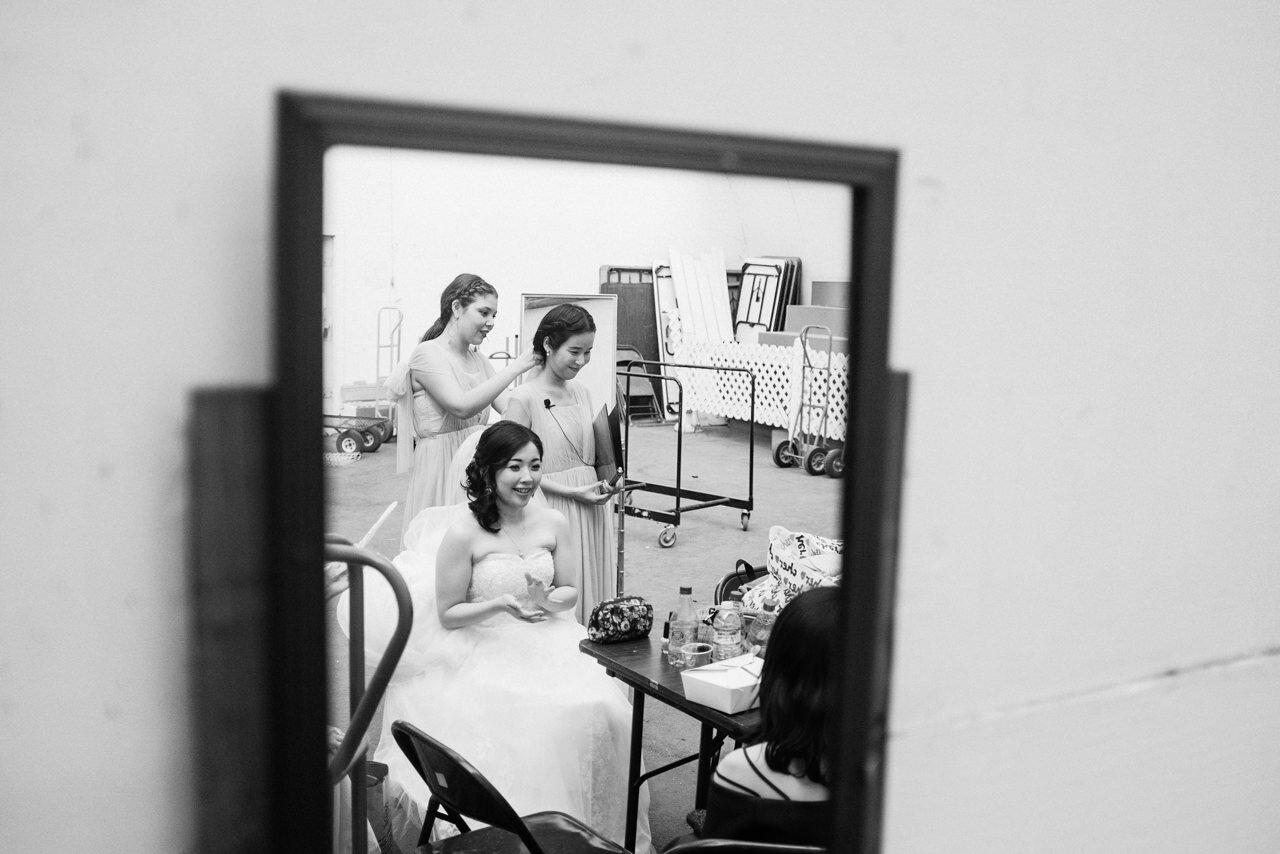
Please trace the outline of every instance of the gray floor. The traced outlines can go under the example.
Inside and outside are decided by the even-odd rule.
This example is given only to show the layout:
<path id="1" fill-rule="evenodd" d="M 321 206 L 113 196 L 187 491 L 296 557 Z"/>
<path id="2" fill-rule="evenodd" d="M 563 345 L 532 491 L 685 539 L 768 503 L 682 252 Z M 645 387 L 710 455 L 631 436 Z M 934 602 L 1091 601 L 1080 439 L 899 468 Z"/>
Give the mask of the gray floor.
<path id="1" fill-rule="evenodd" d="M 824 477 L 811 477 L 799 469 L 779 469 L 770 461 L 770 430 L 756 428 L 754 506 L 747 532 L 741 529 L 741 511 L 720 506 L 683 514 L 674 547 L 662 548 L 658 543 L 659 524 L 630 516 L 625 519 L 624 592 L 641 595 L 653 604 L 657 621 L 675 606 L 680 585 L 692 585 L 697 600 L 709 604 L 716 581 L 731 569 L 738 557 L 763 564 L 770 525 L 837 535 L 841 482 Z M 391 502 L 404 499 L 410 475 L 396 475 L 394 443 L 349 465 L 326 469 L 329 493 L 328 530 L 355 540 L 361 538 Z M 682 488 L 738 498 L 749 497 L 748 429 L 736 423 L 728 427 L 711 427 L 684 434 Z M 658 846 L 687 830 L 684 818 L 693 803 L 694 770 L 690 764 L 650 781 L 652 837 Z M 692 720 L 652 700 L 646 704 L 645 759 L 650 769 L 697 751 L 698 727 Z M 674 486 L 677 434 L 669 425 L 632 426 L 629 453 L 630 478 Z M 347 661 L 341 633 L 330 618 L 331 685 L 338 686 L 331 703 L 331 719 L 339 726 L 346 720 Z M 397 553 L 402 517 L 398 507 L 373 539 L 372 548 L 389 557 Z M 634 507 L 670 510 L 672 498 L 641 491 L 633 496 Z"/>

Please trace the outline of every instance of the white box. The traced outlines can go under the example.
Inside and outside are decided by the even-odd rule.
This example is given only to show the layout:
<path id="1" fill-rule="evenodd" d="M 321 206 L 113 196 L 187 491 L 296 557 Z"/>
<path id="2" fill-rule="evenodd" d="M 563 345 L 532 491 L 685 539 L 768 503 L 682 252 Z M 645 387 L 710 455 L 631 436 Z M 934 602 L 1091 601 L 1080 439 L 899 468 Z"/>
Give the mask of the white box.
<path id="1" fill-rule="evenodd" d="M 700 667 L 687 669 L 681 672 L 683 688 L 686 698 L 724 712 L 734 714 L 756 707 L 759 701 L 758 692 L 763 661 L 752 654 L 746 654 Z"/>

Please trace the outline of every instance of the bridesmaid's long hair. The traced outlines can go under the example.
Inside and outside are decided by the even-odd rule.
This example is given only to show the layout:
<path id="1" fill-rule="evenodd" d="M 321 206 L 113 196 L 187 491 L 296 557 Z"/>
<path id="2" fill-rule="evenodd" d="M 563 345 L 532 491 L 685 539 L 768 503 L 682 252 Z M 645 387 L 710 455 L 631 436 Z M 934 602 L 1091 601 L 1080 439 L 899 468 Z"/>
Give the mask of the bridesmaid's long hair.
<path id="1" fill-rule="evenodd" d="M 555 307 L 546 314 L 540 323 L 534 335 L 533 346 L 535 353 L 542 357 L 542 364 L 546 365 L 548 355 L 545 343 L 548 339 L 552 350 L 558 349 L 562 345 L 572 336 L 580 333 L 596 331 L 596 324 L 589 312 L 577 305 L 566 303 Z"/>
<path id="2" fill-rule="evenodd" d="M 538 435 L 528 427 L 512 421 L 502 420 L 486 428 L 478 441 L 473 460 L 466 466 L 466 479 L 463 485 L 470 500 L 468 506 L 481 527 L 496 535 L 501 529 L 497 504 L 495 478 L 497 470 L 505 465 L 523 448 L 530 443 L 534 444 L 539 454 L 543 454 L 543 445 Z"/>
<path id="3" fill-rule="evenodd" d="M 840 715 L 836 709 L 838 683 L 832 672 L 839 655 L 840 587 L 819 587 L 801 593 L 782 609 L 770 635 L 759 687 L 761 727 L 753 742 L 766 742 L 765 762 L 773 771 L 804 777 L 816 783 L 830 786 L 834 730 Z"/>
<path id="4" fill-rule="evenodd" d="M 481 296 L 490 296 L 497 297 L 497 291 L 491 284 L 474 274 L 465 273 L 457 276 L 443 291 L 440 298 L 440 316 L 426 331 L 420 340 L 424 342 L 439 337 L 443 332 L 452 316 L 453 302 L 457 300 L 464 309 Z"/>

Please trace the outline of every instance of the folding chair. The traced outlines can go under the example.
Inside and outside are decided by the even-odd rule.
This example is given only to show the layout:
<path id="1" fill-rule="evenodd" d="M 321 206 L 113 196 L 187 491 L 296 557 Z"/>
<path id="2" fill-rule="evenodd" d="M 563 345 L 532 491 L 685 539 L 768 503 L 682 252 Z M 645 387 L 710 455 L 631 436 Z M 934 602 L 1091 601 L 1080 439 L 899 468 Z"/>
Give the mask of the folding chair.
<path id="1" fill-rule="evenodd" d="M 825 854 L 827 849 L 814 846 L 755 842 L 721 839 L 702 839 L 681 844 L 667 850 L 664 854 Z"/>
<path id="2" fill-rule="evenodd" d="M 626 854 L 626 849 L 605 838 L 574 817 L 558 811 L 544 811 L 521 817 L 485 777 L 459 754 L 411 724 L 401 720 L 393 722 L 391 730 L 397 743 L 432 793 L 419 842 L 419 850 L 448 854 L 464 852 L 528 852 L 532 854 Z M 432 848 L 429 838 L 437 817 L 454 824 L 462 833 L 438 842 Z M 491 826 L 471 831 L 463 816 Z"/>
<path id="3" fill-rule="evenodd" d="M 639 374 L 652 373 L 653 369 L 642 366 L 631 368 L 631 362 L 645 359 L 637 348 L 627 346 L 618 346 L 615 355 L 615 370 L 636 374 L 631 377 L 616 377 L 619 397 L 626 397 L 625 401 L 629 418 L 637 416 L 652 420 L 662 420 L 658 383 L 653 380 L 642 378 Z"/>

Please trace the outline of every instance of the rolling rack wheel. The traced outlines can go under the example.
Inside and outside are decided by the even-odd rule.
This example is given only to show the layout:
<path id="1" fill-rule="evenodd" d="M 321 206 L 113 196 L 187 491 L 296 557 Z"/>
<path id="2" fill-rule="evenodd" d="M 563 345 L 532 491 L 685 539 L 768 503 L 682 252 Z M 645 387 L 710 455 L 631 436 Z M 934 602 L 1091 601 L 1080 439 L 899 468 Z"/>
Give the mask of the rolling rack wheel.
<path id="1" fill-rule="evenodd" d="M 676 543 L 677 535 L 676 530 L 674 526 L 669 525 L 661 530 L 658 536 L 658 543 L 663 548 L 671 548 Z"/>
<path id="2" fill-rule="evenodd" d="M 839 479 L 843 477 L 844 471 L 844 454 L 843 449 L 836 449 L 827 454 L 824 463 L 824 470 L 827 475 L 832 478 Z"/>
<path id="3" fill-rule="evenodd" d="M 335 442 L 336 448 L 339 453 L 356 453 L 362 451 L 364 444 L 364 440 L 360 433 L 353 430 L 347 429 L 339 432 Z"/>
<path id="4" fill-rule="evenodd" d="M 794 467 L 797 463 L 799 456 L 799 452 L 795 441 L 789 439 L 781 442 L 773 449 L 772 456 L 772 460 L 777 467 L 784 468 Z"/>
<path id="5" fill-rule="evenodd" d="M 810 450 L 804 458 L 804 467 L 807 473 L 813 476 L 824 474 L 824 466 L 827 453 L 826 449 L 818 447 Z"/>
<path id="6" fill-rule="evenodd" d="M 741 515 L 740 520 L 742 531 L 748 531 L 750 520 L 750 511 L 745 511 Z"/>

